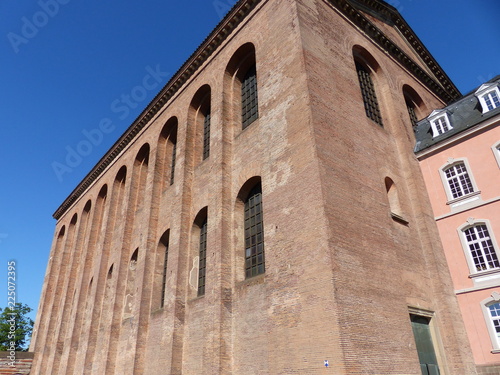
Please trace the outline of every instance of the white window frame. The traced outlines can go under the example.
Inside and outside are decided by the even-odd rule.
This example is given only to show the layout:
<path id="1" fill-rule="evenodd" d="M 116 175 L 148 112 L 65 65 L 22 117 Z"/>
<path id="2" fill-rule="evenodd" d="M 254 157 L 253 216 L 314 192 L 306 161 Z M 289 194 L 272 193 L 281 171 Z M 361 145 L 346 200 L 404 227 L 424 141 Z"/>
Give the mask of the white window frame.
<path id="1" fill-rule="evenodd" d="M 498 83 L 491 83 L 489 84 L 483 84 L 475 93 L 475 95 L 478 99 L 481 105 L 482 111 L 483 114 L 500 107 L 500 91 Z M 499 104 L 495 106 L 495 104 L 490 95 L 496 95 L 499 102 Z M 493 108 L 489 108 L 488 104 L 486 100 L 487 97 L 490 97 L 490 104 L 492 104 Z"/>
<path id="2" fill-rule="evenodd" d="M 481 306 L 483 313 L 485 321 L 492 345 L 491 353 L 500 353 L 500 334 L 497 333 L 494 325 L 493 318 L 491 315 L 489 307 L 494 304 L 500 303 L 500 293 L 496 291 L 491 294 L 491 297 L 481 301 Z"/>
<path id="3" fill-rule="evenodd" d="M 464 253 L 469 269 L 470 273 L 469 277 L 473 278 L 485 275 L 486 274 L 500 273 L 500 267 L 489 268 L 486 270 L 482 270 L 478 271 L 471 252 L 469 247 L 469 243 L 466 238 L 465 231 L 473 227 L 477 226 L 482 225 L 486 226 L 487 231 L 494 250 L 497 257 L 500 261 L 500 253 L 498 245 L 490 224 L 489 220 L 483 219 L 479 219 L 469 218 L 466 223 L 460 226 L 457 230 Z M 480 250 L 483 251 L 482 245 Z"/>
<path id="4" fill-rule="evenodd" d="M 480 194 L 480 192 L 478 189 L 469 164 L 466 158 L 455 159 L 453 158 L 449 158 L 446 164 L 442 166 L 439 170 L 442 181 L 446 194 L 448 200 L 447 204 L 451 204 L 455 202 L 463 200 L 472 196 Z M 453 197 L 452 191 L 450 185 L 448 177 L 446 175 L 446 170 L 458 164 L 464 164 L 468 177 L 472 185 L 473 191 L 462 195 L 458 197 Z"/>
<path id="5" fill-rule="evenodd" d="M 500 141 L 498 141 L 491 147 L 498 165 L 500 169 Z"/>
<path id="6" fill-rule="evenodd" d="M 429 122 L 430 122 L 433 134 L 433 138 L 441 135 L 453 129 L 449 117 L 449 113 L 445 110 L 434 110 L 428 117 Z"/>

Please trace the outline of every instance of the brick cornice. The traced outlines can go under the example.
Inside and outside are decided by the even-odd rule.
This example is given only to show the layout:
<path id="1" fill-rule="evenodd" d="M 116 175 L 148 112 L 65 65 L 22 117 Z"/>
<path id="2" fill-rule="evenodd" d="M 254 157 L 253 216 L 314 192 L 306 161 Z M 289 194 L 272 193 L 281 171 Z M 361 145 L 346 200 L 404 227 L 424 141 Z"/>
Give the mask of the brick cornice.
<path id="1" fill-rule="evenodd" d="M 333 5 L 362 30 L 376 43 L 407 69 L 441 99 L 446 103 L 448 103 L 461 97 L 462 95 L 417 36 L 395 8 L 379 0 L 326 0 Z M 395 25 L 422 60 L 429 68 L 438 81 L 434 79 L 404 52 L 367 18 L 359 10 L 367 10 L 390 25 Z"/>
<path id="2" fill-rule="evenodd" d="M 459 97 L 461 94 L 396 10 L 392 7 L 379 0 L 325 0 L 334 6 L 401 64 L 410 71 L 441 99 L 447 103 Z M 191 56 L 174 75 L 166 85 L 132 124 L 71 193 L 52 216 L 58 221 L 62 216 L 83 194 L 160 110 L 240 24 L 245 17 L 263 0 L 239 0 L 233 8 L 216 27 Z M 408 41 L 437 78 L 439 83 L 432 78 L 382 32 L 361 13 L 359 8 L 363 6 L 396 25 Z"/>

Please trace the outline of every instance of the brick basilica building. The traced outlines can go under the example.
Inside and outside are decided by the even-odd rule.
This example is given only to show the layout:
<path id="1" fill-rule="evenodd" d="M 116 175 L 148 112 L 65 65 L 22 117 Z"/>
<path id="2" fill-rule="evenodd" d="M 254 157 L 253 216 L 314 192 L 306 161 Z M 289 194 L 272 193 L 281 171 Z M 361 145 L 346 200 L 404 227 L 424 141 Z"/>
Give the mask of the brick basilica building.
<path id="1" fill-rule="evenodd" d="M 448 268 L 419 164 L 413 152 L 415 143 L 414 124 L 461 95 L 396 9 L 379 0 L 240 0 L 195 52 L 55 212 L 56 230 L 30 350 L 36 353 L 31 374 L 57 375 L 86 374 L 226 374 L 245 375 L 268 374 L 418 374 L 468 375 L 476 372 Z"/>

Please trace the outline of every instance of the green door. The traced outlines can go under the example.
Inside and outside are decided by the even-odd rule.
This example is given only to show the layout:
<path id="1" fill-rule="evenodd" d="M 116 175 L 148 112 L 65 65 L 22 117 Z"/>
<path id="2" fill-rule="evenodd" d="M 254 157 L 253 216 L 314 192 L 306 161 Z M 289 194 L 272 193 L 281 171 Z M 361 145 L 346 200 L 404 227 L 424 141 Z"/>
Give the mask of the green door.
<path id="1" fill-rule="evenodd" d="M 414 335 L 419 358 L 422 375 L 438 375 L 440 374 L 429 326 L 430 318 L 416 315 L 410 315 Z"/>

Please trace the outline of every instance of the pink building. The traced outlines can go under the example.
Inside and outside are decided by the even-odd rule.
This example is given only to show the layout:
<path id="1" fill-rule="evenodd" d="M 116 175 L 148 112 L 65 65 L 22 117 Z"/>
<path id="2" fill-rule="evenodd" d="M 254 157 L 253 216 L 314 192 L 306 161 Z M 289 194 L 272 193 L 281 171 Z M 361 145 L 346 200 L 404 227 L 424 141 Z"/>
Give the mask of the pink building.
<path id="1" fill-rule="evenodd" d="M 443 109 L 436 109 L 416 126 L 416 155 L 420 163 L 449 266 L 461 311 L 457 313 L 457 319 L 463 318 L 479 374 L 500 374 L 500 162 L 500 75 Z"/>

